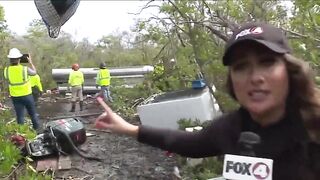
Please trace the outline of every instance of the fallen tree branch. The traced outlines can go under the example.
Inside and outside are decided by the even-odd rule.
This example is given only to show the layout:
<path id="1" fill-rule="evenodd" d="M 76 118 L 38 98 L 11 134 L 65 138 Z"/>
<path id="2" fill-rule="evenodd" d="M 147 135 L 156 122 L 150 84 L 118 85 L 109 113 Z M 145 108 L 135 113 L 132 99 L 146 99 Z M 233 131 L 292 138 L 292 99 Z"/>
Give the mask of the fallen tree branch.
<path id="1" fill-rule="evenodd" d="M 171 0 L 168 0 L 168 1 L 175 9 L 180 15 L 183 19 L 188 20 L 192 19 L 187 15 L 181 12 L 181 10 L 176 6 L 178 5 L 174 4 Z"/>
<path id="2" fill-rule="evenodd" d="M 157 59 L 161 54 L 164 49 L 169 45 L 170 41 L 168 41 L 160 50 L 158 53 L 153 59 Z"/>
<path id="3" fill-rule="evenodd" d="M 307 38 L 311 39 L 317 42 L 320 42 L 320 39 L 319 39 L 306 35 L 296 32 L 294 32 L 294 31 L 282 28 L 280 28 L 284 31 L 300 37 Z"/>
<path id="4" fill-rule="evenodd" d="M 148 2 L 147 3 L 144 7 L 141 8 L 139 12 L 135 13 L 129 13 L 127 14 L 139 15 L 143 12 L 142 11 L 151 7 L 156 7 L 160 9 L 161 7 L 158 5 L 149 5 L 153 2 L 155 1 L 153 0 L 151 0 Z"/>
<path id="5" fill-rule="evenodd" d="M 13 175 L 14 175 L 17 170 L 19 169 L 22 164 L 23 163 L 19 163 L 18 166 L 16 166 L 7 176 L 3 176 L 0 178 L 8 179 Z"/>
<path id="6" fill-rule="evenodd" d="M 228 37 L 223 34 L 219 31 L 208 25 L 205 25 L 205 27 L 209 29 L 211 33 L 215 35 L 221 39 L 226 42 L 228 41 Z"/>

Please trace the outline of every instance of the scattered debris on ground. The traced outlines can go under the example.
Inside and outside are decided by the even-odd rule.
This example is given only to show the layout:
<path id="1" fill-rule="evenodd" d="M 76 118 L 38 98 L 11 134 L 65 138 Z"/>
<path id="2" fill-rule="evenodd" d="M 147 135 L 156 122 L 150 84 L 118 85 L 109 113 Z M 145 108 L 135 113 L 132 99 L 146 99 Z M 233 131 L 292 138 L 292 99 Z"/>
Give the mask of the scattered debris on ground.
<path id="1" fill-rule="evenodd" d="M 103 110 L 90 97 L 86 98 L 86 108 L 83 112 L 69 113 L 70 106 L 68 98 L 51 96 L 42 98 L 38 109 L 42 122 L 45 123 L 54 119 L 60 119 L 74 116 L 78 116 L 85 126 L 87 135 L 87 141 L 79 148 L 84 152 L 91 156 L 99 157 L 103 159 L 101 162 L 83 158 L 76 154 L 73 154 L 64 158 L 61 164 L 61 159 L 42 160 L 45 161 L 50 161 L 52 166 L 56 167 L 55 179 L 93 179 L 97 180 L 114 179 L 120 179 L 118 180 L 128 179 L 132 180 L 137 179 L 179 179 L 180 177 L 176 156 L 167 156 L 165 151 L 139 143 L 134 138 L 113 134 L 106 130 L 95 129 L 93 124 L 94 120 Z M 51 164 L 38 161 L 37 169 L 41 171 L 47 169 L 45 164 Z M 134 122 L 137 124 L 140 122 Z"/>

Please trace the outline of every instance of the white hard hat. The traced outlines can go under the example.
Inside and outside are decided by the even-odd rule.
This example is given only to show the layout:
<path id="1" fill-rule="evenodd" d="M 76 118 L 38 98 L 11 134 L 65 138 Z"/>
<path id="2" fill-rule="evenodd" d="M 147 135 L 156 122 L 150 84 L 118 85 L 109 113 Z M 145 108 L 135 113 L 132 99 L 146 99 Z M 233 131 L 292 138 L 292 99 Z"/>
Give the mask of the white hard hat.
<path id="1" fill-rule="evenodd" d="M 11 48 L 7 57 L 10 58 L 20 58 L 24 55 L 22 54 L 21 53 L 17 48 L 16 48 L 12 48 L 12 50 Z"/>

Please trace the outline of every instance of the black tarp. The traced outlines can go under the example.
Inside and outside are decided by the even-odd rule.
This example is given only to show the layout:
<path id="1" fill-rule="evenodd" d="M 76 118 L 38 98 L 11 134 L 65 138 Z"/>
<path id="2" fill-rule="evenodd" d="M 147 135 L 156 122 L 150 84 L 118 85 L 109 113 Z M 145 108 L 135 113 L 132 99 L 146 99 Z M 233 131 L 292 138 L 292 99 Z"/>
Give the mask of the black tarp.
<path id="1" fill-rule="evenodd" d="M 80 2 L 80 0 L 34 0 L 36 7 L 42 18 L 42 19 L 47 27 L 48 31 L 50 37 L 55 38 L 57 38 L 59 34 L 61 26 L 65 24 L 73 15 L 76 11 Z"/>

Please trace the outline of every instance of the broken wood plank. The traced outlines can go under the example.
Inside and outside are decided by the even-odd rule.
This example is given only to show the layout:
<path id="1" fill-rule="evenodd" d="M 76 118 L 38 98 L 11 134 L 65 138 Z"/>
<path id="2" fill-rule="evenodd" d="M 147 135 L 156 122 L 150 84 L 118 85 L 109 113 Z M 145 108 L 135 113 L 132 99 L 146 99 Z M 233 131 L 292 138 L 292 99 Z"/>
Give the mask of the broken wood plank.
<path id="1" fill-rule="evenodd" d="M 56 165 L 58 165 L 58 161 L 57 157 L 51 157 L 43 159 L 37 161 L 36 169 L 39 173 L 39 171 L 44 171 L 48 169 L 57 170 L 58 166 Z"/>
<path id="2" fill-rule="evenodd" d="M 71 169 L 71 161 L 69 156 L 60 155 L 59 157 L 51 157 L 39 160 L 38 159 L 36 169 L 39 173 L 39 171 L 45 171 L 49 169 L 54 170 L 62 170 Z"/>

